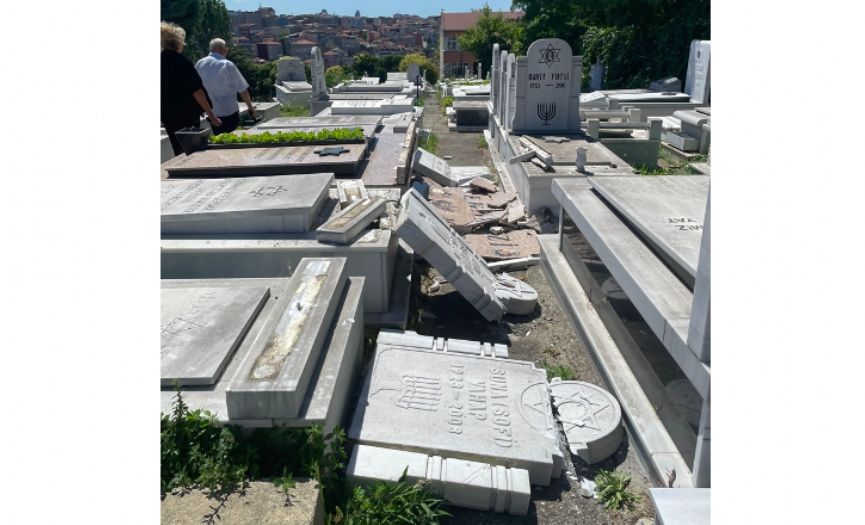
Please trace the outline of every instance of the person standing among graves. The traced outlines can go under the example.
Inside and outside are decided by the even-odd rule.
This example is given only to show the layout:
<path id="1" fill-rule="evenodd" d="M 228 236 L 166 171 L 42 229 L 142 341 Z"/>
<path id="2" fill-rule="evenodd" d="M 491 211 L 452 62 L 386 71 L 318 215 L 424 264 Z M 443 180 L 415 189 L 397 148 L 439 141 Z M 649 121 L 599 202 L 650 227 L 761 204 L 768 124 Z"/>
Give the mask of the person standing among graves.
<path id="1" fill-rule="evenodd" d="M 226 58 L 228 49 L 225 40 L 215 37 L 209 44 L 210 54 L 197 62 L 195 67 L 202 80 L 203 84 L 213 103 L 215 113 L 221 120 L 223 124 L 216 126 L 212 125 L 214 134 L 227 133 L 235 130 L 239 124 L 239 108 L 237 102 L 237 94 L 246 104 L 251 118 L 255 118 L 255 111 L 248 90 L 248 84 L 234 63 Z"/>
<path id="2" fill-rule="evenodd" d="M 198 127 L 200 123 L 200 116 L 203 110 L 212 122 L 221 123 L 211 107 L 199 76 L 190 60 L 182 55 L 185 44 L 185 30 L 175 24 L 161 21 L 161 121 L 166 131 L 175 154 L 179 154 L 183 151 L 175 136 L 176 131 L 189 127 Z"/>

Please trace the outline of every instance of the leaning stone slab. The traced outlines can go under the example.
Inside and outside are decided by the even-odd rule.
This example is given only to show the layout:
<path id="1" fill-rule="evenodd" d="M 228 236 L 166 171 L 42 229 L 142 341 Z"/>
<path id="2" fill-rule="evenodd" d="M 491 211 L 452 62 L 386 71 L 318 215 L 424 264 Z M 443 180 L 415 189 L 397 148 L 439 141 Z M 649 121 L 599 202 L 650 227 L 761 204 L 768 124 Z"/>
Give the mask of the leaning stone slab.
<path id="1" fill-rule="evenodd" d="M 389 329 L 381 329 L 378 335 L 378 343 L 391 345 L 397 347 L 405 347 L 444 352 L 453 352 L 476 356 L 508 359 L 507 345 L 451 338 L 440 338 L 418 334 L 413 331 L 401 331 Z"/>
<path id="2" fill-rule="evenodd" d="M 579 457 L 589 464 L 600 462 L 614 454 L 621 444 L 624 435 L 621 408 L 614 396 L 602 388 L 589 383 L 578 381 L 564 381 L 554 378 L 550 385 L 553 402 L 558 414 L 557 418 L 562 424 L 571 453 Z"/>
<path id="3" fill-rule="evenodd" d="M 351 242 L 359 235 L 374 221 L 384 214 L 385 200 L 376 198 L 367 198 L 354 202 L 333 216 L 316 230 L 316 234 L 319 242 L 339 244 L 347 244 Z"/>
<path id="4" fill-rule="evenodd" d="M 230 419 L 257 419 L 264 418 L 281 419 L 296 418 L 299 413 L 330 326 L 342 297 L 347 279 L 346 258 L 304 258 L 291 278 L 285 294 L 288 304 L 282 315 L 271 318 L 258 337 L 254 348 L 245 357 L 226 392 L 228 414 Z"/>
<path id="5" fill-rule="evenodd" d="M 514 277 L 507 274 L 501 274 L 496 276 L 497 281 L 496 286 L 496 295 L 503 304 L 507 313 L 518 315 L 525 315 L 530 314 L 534 310 L 538 300 L 538 293 L 532 286 Z"/>
<path id="6" fill-rule="evenodd" d="M 289 489 L 290 505 L 286 504 L 286 494 L 274 482 L 258 481 L 249 482 L 243 491 L 239 490 L 229 495 L 222 506 L 218 506 L 218 500 L 211 497 L 202 489 L 192 489 L 176 494 L 167 494 L 160 504 L 161 525 L 189 525 L 205 523 L 219 523 L 225 525 L 274 525 L 278 524 L 299 525 L 323 525 L 326 513 L 320 488 L 316 480 L 296 479 L 294 488 Z"/>
<path id="7" fill-rule="evenodd" d="M 405 470 L 409 482 L 425 482 L 429 491 L 441 496 L 451 505 L 487 511 L 504 512 L 516 515 L 526 515 L 531 497 L 529 475 L 526 470 L 479 462 L 448 458 L 416 452 L 364 445 L 358 445 L 354 448 L 347 470 L 348 477 L 358 482 L 369 483 L 379 480 L 397 482 Z"/>
<path id="8" fill-rule="evenodd" d="M 168 180 L 161 182 L 161 234 L 296 233 L 308 231 L 328 196 L 328 188 L 334 177 L 330 172 L 300 175 L 222 179 Z"/>
<path id="9" fill-rule="evenodd" d="M 528 470 L 531 484 L 549 485 L 551 478 L 561 476 L 563 458 L 559 447 L 558 432 L 553 417 L 545 371 L 529 362 L 488 358 L 399 347 L 379 344 L 360 396 L 348 436 L 361 444 L 400 449 L 446 457 Z"/>
<path id="10" fill-rule="evenodd" d="M 337 189 L 338 199 L 341 207 L 346 207 L 353 201 L 365 199 L 369 196 L 362 180 L 337 180 Z"/>
<path id="11" fill-rule="evenodd" d="M 460 236 L 439 217 L 434 210 L 414 189 L 410 189 L 401 199 L 401 209 L 397 219 L 396 232 L 403 240 L 432 265 L 488 320 L 500 320 L 505 307 L 495 295 L 495 278 L 482 259 L 475 254 Z"/>
<path id="12" fill-rule="evenodd" d="M 486 260 L 498 260 L 538 256 L 540 252 L 540 245 L 537 239 L 537 234 L 534 230 L 525 229 L 504 232 L 498 234 L 488 233 L 467 234 L 464 238 L 473 251 Z"/>
<path id="13" fill-rule="evenodd" d="M 231 358 L 270 295 L 270 288 L 264 285 L 240 285 L 233 287 L 214 287 L 201 283 L 182 288 L 162 286 L 161 297 L 161 386 L 172 386 L 177 380 L 182 386 L 199 385 L 211 385 L 217 382 Z"/>
<path id="14" fill-rule="evenodd" d="M 452 167 L 443 159 L 422 148 L 417 148 L 412 163 L 412 169 L 421 175 L 427 177 L 444 186 L 459 186 L 467 184 L 476 177 L 482 177 L 487 179 L 491 179 L 492 175 L 488 167 L 482 166 L 466 166 Z"/>
<path id="15" fill-rule="evenodd" d="M 553 164 L 553 155 L 533 142 L 523 137 L 519 137 L 519 144 L 528 150 L 533 151 L 538 159 L 547 167 L 551 167 Z"/>

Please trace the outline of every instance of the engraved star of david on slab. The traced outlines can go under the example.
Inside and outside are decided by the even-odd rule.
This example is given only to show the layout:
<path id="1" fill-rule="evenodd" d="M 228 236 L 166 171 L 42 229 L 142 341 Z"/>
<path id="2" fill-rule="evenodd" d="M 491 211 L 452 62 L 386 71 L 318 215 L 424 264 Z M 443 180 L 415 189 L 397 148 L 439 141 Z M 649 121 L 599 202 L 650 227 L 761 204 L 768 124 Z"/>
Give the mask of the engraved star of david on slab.
<path id="1" fill-rule="evenodd" d="M 541 58 L 538 63 L 545 64 L 551 69 L 553 63 L 560 62 L 559 55 L 561 48 L 554 48 L 550 42 L 546 48 L 540 50 Z"/>
<path id="2" fill-rule="evenodd" d="M 320 156 L 338 156 L 341 154 L 351 151 L 341 146 L 337 146 L 333 147 L 325 147 L 313 151 Z"/>

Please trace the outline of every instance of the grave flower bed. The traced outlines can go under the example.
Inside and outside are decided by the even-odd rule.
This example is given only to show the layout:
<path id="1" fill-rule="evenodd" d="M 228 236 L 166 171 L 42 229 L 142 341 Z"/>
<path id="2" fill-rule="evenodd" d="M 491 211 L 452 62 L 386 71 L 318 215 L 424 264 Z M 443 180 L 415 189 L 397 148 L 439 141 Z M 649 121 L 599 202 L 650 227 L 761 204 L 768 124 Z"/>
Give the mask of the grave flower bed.
<path id="1" fill-rule="evenodd" d="M 210 140 L 210 147 L 253 147 L 307 145 L 321 145 L 347 143 L 363 143 L 366 138 L 363 129 L 359 127 L 353 128 L 344 128 L 322 129 L 318 131 L 268 131 L 261 133 L 225 133 L 213 136 Z"/>

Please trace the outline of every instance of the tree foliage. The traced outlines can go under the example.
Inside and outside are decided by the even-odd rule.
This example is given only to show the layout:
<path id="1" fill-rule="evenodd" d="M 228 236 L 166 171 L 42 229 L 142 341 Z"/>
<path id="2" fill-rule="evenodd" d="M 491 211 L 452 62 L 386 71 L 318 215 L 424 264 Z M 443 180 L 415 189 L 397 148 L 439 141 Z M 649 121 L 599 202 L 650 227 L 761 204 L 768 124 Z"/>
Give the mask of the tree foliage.
<path id="1" fill-rule="evenodd" d="M 396 72 L 403 57 L 402 55 L 394 55 L 378 57 L 365 53 L 361 53 L 355 56 L 351 68 L 354 77 L 357 78 L 364 76 L 376 76 L 382 81 L 386 81 L 387 72 Z"/>
<path id="2" fill-rule="evenodd" d="M 209 50 L 208 46 L 211 39 L 220 37 L 229 42 L 231 36 L 230 31 L 230 19 L 223 0 L 161 0 L 161 16 L 163 20 L 175 23 L 186 30 L 186 46 L 184 53 L 190 60 L 195 61 L 208 54 Z"/>
<path id="3" fill-rule="evenodd" d="M 350 77 L 349 73 L 341 66 L 338 65 L 325 69 L 325 77 L 326 85 L 328 88 L 332 87 L 349 79 Z"/>
<path id="4" fill-rule="evenodd" d="M 275 91 L 276 67 L 276 62 L 255 63 L 247 54 L 244 50 L 229 45 L 227 58 L 235 63 L 241 73 L 249 85 L 249 92 L 252 99 L 258 101 L 272 101 Z"/>
<path id="5" fill-rule="evenodd" d="M 710 38 L 710 0 L 514 0 L 513 5 L 526 13 L 522 23 L 526 48 L 534 39 L 551 37 L 563 39 L 570 44 L 575 54 L 583 56 L 583 84 L 587 87 L 589 65 L 601 60 L 606 66 L 604 85 L 608 88 L 623 88 L 646 87 L 651 80 L 669 76 L 685 77 L 690 40 Z"/>
<path id="6" fill-rule="evenodd" d="M 476 23 L 465 31 L 458 39 L 458 43 L 461 49 L 473 53 L 483 67 L 483 71 L 491 71 L 492 59 L 492 48 L 494 43 L 499 43 L 501 49 L 517 54 L 524 53 L 523 40 L 523 25 L 515 20 L 506 20 L 501 13 L 494 13 L 486 3 L 481 10 L 481 14 Z"/>
<path id="7" fill-rule="evenodd" d="M 431 84 L 435 84 L 439 78 L 439 74 L 438 66 L 430 58 L 418 53 L 413 53 L 403 57 L 399 63 L 398 67 L 399 71 L 407 71 L 410 64 L 414 63 L 418 64 L 420 72 L 426 70 L 426 79 Z M 408 81 L 414 84 L 415 79 L 411 78 Z"/>

